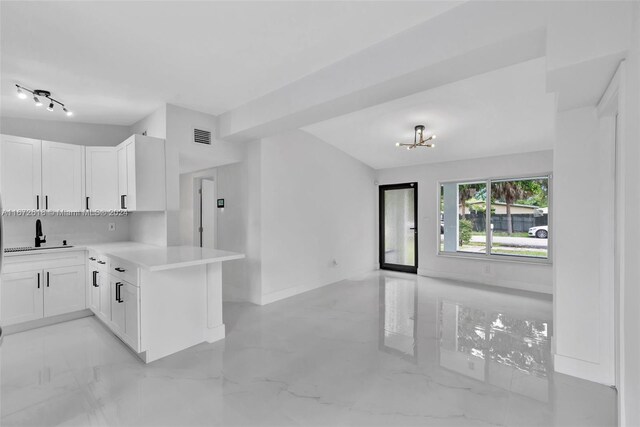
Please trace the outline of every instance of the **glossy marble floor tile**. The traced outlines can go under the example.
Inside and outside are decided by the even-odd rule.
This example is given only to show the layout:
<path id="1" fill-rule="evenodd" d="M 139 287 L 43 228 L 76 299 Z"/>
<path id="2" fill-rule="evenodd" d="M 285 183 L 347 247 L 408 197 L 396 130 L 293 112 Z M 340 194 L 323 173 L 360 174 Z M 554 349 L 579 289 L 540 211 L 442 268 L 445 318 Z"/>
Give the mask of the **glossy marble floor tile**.
<path id="1" fill-rule="evenodd" d="M 553 373 L 550 346 L 553 329 L 550 300 L 465 286 L 445 281 L 394 273 L 373 273 L 359 279 L 345 281 L 263 307 L 228 302 L 223 308 L 228 337 L 220 343 L 199 345 L 146 366 L 96 320 L 91 317 L 8 336 L 2 346 L 1 419 L 3 426 L 75 425 L 80 426 L 175 426 L 198 425 L 251 426 L 255 425 L 378 426 L 400 425 L 467 426 L 501 425 L 506 426 L 615 426 L 616 392 L 606 387 Z"/>

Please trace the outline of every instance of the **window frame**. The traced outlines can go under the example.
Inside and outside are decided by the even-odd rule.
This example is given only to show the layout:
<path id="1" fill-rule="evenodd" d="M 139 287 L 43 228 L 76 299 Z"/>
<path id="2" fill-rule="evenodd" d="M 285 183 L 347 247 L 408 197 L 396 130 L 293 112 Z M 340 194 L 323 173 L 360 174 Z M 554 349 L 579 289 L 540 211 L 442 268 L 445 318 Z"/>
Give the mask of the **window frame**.
<path id="1" fill-rule="evenodd" d="M 553 263 L 553 199 L 553 175 L 551 171 L 531 174 L 521 175 L 512 175 L 494 176 L 487 178 L 452 179 L 440 180 L 437 181 L 437 201 L 436 206 L 437 212 L 436 255 L 441 257 L 452 258 L 513 263 L 552 265 Z M 547 240 L 547 258 L 542 258 L 529 256 L 497 254 L 492 253 L 490 243 L 490 233 L 486 233 L 486 246 L 487 250 L 484 254 L 480 253 L 460 252 L 449 252 L 441 251 L 441 235 L 440 231 L 441 221 L 441 191 L 443 184 L 485 183 L 487 187 L 487 197 L 485 217 L 487 225 L 491 224 L 491 210 L 492 204 L 491 183 L 495 181 L 514 181 L 547 178 L 548 180 L 548 224 L 549 230 Z"/>

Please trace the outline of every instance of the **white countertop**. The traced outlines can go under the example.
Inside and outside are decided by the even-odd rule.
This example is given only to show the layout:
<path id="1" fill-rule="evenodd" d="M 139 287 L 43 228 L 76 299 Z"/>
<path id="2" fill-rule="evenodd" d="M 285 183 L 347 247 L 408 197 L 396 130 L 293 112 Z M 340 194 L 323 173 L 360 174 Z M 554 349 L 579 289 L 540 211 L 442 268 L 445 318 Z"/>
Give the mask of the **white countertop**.
<path id="1" fill-rule="evenodd" d="M 160 247 L 150 246 L 152 247 L 125 248 L 105 251 L 105 255 L 138 265 L 139 267 L 152 271 L 159 271 L 171 269 L 201 265 L 212 263 L 241 259 L 245 257 L 244 254 L 221 250 L 187 246 L 178 246 Z"/>
<path id="2" fill-rule="evenodd" d="M 4 253 L 7 257 L 28 255 L 47 254 L 62 252 L 92 250 L 101 254 L 135 264 L 139 267 L 152 271 L 157 271 L 201 265 L 245 258 L 244 254 L 221 250 L 188 246 L 175 246 L 163 247 L 133 242 L 114 242 L 112 243 L 79 245 L 70 247 L 46 249 L 46 248 L 31 251 Z"/>

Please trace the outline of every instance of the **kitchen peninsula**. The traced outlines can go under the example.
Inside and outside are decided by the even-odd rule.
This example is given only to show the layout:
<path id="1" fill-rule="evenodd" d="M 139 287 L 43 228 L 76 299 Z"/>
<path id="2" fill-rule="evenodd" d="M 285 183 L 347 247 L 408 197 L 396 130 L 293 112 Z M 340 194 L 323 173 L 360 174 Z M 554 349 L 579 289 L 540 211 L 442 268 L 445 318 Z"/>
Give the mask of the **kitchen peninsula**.
<path id="1" fill-rule="evenodd" d="M 222 318 L 222 262 L 244 258 L 243 254 L 219 250 L 187 246 L 162 247 L 132 242 L 120 242 L 85 246 L 7 253 L 6 268 L 8 282 L 14 277 L 22 288 L 33 278 L 37 278 L 33 285 L 34 299 L 44 301 L 44 308 L 39 310 L 47 317 L 47 305 L 59 304 L 62 295 L 76 295 L 81 288 L 85 306 L 76 308 L 87 308 L 146 363 L 156 360 L 203 342 L 213 342 L 225 338 L 225 328 Z M 56 294 L 58 285 L 73 283 L 71 272 L 83 277 L 84 285 Z M 85 274 L 77 274 L 79 263 L 86 265 Z M 59 314 L 59 310 L 51 314 Z"/>
<path id="2" fill-rule="evenodd" d="M 225 338 L 225 328 L 222 318 L 222 262 L 244 258 L 242 254 L 219 250 L 187 246 L 159 247 L 134 243 L 120 243 L 118 244 L 89 246 L 89 263 L 96 263 L 90 268 L 93 294 L 99 302 L 90 303 L 90 309 L 147 363 L 156 360 L 202 342 L 213 342 Z M 107 284 L 100 276 L 108 276 L 108 291 L 100 288 Z M 109 303 L 102 303 L 103 296 L 110 299 Z M 96 277 L 97 288 L 93 283 L 94 270 Z M 108 317 L 109 305 L 111 318 Z"/>

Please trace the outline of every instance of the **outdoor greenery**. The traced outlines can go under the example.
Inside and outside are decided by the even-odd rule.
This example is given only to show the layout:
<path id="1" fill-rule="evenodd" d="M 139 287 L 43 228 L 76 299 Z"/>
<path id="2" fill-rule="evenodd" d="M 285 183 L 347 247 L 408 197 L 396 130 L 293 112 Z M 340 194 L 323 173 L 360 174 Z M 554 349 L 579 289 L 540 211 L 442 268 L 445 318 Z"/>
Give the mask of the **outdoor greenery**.
<path id="1" fill-rule="evenodd" d="M 462 218 L 459 222 L 459 242 L 460 246 L 468 244 L 471 240 L 472 234 L 472 222 Z"/>
<path id="2" fill-rule="evenodd" d="M 506 205 L 507 223 L 507 234 L 512 235 L 513 231 L 511 211 L 511 207 L 516 201 L 529 197 L 533 195 L 530 184 L 533 181 L 498 181 L 492 183 L 491 193 L 493 202 L 499 199 L 504 200 Z"/>

